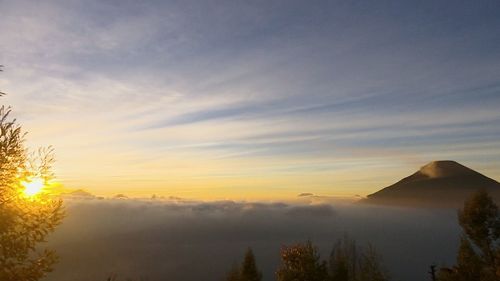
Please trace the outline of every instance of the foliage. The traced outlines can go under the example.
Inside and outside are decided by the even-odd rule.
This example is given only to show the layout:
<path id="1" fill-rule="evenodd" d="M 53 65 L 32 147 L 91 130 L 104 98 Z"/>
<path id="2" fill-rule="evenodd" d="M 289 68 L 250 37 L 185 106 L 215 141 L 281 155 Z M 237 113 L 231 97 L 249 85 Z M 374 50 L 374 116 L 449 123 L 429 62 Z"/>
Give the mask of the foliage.
<path id="1" fill-rule="evenodd" d="M 356 242 L 346 236 L 342 239 L 337 241 L 330 255 L 329 266 L 330 280 L 335 281 L 384 281 L 389 280 L 389 277 L 382 265 L 380 256 L 372 245 L 368 245 L 366 249 L 357 246 Z"/>
<path id="2" fill-rule="evenodd" d="M 243 281 L 261 281 L 262 279 L 262 275 L 259 271 L 256 265 L 255 257 L 251 248 L 248 248 L 244 258 L 244 260 L 241 266 L 241 276 L 240 280 Z"/>
<path id="3" fill-rule="evenodd" d="M 331 252 L 329 262 L 329 269 L 332 281 L 347 281 L 354 280 L 357 268 L 357 262 L 358 258 L 356 242 L 346 237 L 342 240 L 338 240 L 334 246 Z"/>
<path id="4" fill-rule="evenodd" d="M 281 254 L 282 263 L 277 272 L 278 281 L 385 281 L 389 280 L 388 275 L 381 265 L 381 259 L 374 247 L 370 245 L 365 249 L 357 246 L 354 240 L 345 237 L 336 242 L 331 252 L 328 262 L 321 260 L 317 248 L 313 246 L 311 242 L 302 244 L 298 244 L 283 248 Z"/>
<path id="5" fill-rule="evenodd" d="M 498 248 L 494 246 L 500 237 L 500 219 L 498 215 L 498 208 L 497 206 L 485 190 L 478 192 L 470 199 L 465 202 L 463 210 L 459 211 L 459 222 L 468 239 L 477 247 L 484 261 L 488 266 L 495 267 L 495 258 Z"/>
<path id="6" fill-rule="evenodd" d="M 500 218 L 498 212 L 498 207 L 486 191 L 478 191 L 464 203 L 464 208 L 458 212 L 458 219 L 463 232 L 457 257 L 457 264 L 450 268 L 441 268 L 439 275 L 439 280 L 446 281 L 481 281 L 500 280 L 500 249 L 499 245 L 500 231 Z"/>
<path id="7" fill-rule="evenodd" d="M 262 281 L 262 274 L 258 269 L 256 263 L 255 257 L 251 248 L 248 248 L 245 254 L 244 259 L 241 266 L 234 265 L 231 269 L 227 274 L 225 280 L 228 281 Z"/>
<path id="8" fill-rule="evenodd" d="M 365 281 L 385 281 L 390 280 L 389 275 L 382 265 L 380 256 L 376 250 L 372 245 L 369 245 L 366 250 L 362 252 L 359 266 L 359 278 L 356 280 Z"/>
<path id="9" fill-rule="evenodd" d="M 240 268 L 235 264 L 234 264 L 230 271 L 226 274 L 226 278 L 223 280 L 228 281 L 240 281 L 241 276 L 240 272 Z"/>
<path id="10" fill-rule="evenodd" d="M 21 182 L 28 182 L 34 178 L 39 178 L 47 185 L 53 177 L 51 170 L 51 165 L 53 161 L 53 151 L 49 148 L 39 150 L 35 153 L 28 153 L 24 145 L 24 139 L 25 135 L 15 120 L 9 117 L 10 109 L 3 106 L 0 109 L 0 281 L 34 281 L 40 279 L 50 272 L 57 259 L 55 252 L 47 249 L 41 250 L 39 246 L 61 221 L 63 217 L 62 202 L 58 199 L 54 199 L 50 194 L 42 193 L 28 198 L 23 192 L 24 188 Z"/>
<path id="11" fill-rule="evenodd" d="M 276 273 L 278 281 L 322 281 L 327 280 L 328 276 L 326 262 L 320 260 L 320 256 L 316 247 L 314 247 L 310 241 L 307 242 L 281 248 L 281 264 Z"/>

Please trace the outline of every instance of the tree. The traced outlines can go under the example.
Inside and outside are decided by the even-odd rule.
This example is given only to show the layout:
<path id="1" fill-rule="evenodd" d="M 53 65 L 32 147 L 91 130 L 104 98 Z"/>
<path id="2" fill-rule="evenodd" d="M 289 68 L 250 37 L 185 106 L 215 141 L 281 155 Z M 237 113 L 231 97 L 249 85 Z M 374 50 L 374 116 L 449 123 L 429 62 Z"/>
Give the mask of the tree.
<path id="1" fill-rule="evenodd" d="M 465 237 L 461 237 L 459 250 L 457 257 L 457 272 L 462 280 L 481 280 L 482 263 L 480 257 L 477 255 L 468 239 Z"/>
<path id="2" fill-rule="evenodd" d="M 258 269 L 256 263 L 255 257 L 251 248 L 248 248 L 245 254 L 244 259 L 240 267 L 235 264 L 227 274 L 225 280 L 228 281 L 262 281 L 262 274 Z"/>
<path id="3" fill-rule="evenodd" d="M 241 280 L 240 271 L 239 267 L 235 264 L 234 264 L 230 271 L 226 274 L 226 276 L 225 281 L 239 281 Z"/>
<path id="4" fill-rule="evenodd" d="M 386 281 L 390 280 L 389 275 L 382 265 L 380 256 L 374 247 L 370 243 L 364 252 L 362 252 L 361 255 L 359 267 L 359 276 L 358 280 L 363 281 Z"/>
<path id="5" fill-rule="evenodd" d="M 335 244 L 331 252 L 329 260 L 329 270 L 331 277 L 332 281 L 348 281 L 355 280 L 357 268 L 357 263 L 358 259 L 356 243 L 350 239 L 346 236 L 343 240 L 339 239 Z"/>
<path id="6" fill-rule="evenodd" d="M 241 276 L 240 280 L 243 281 L 261 281 L 262 279 L 262 275 L 257 268 L 255 258 L 253 252 L 251 248 L 248 248 L 244 258 L 244 260 L 241 266 Z"/>
<path id="7" fill-rule="evenodd" d="M 381 264 L 381 259 L 375 248 L 369 244 L 367 248 L 358 247 L 355 241 L 346 236 L 344 238 L 337 241 L 331 252 L 328 265 L 329 265 L 329 273 L 332 281 L 385 281 L 390 279 L 386 271 Z"/>
<path id="8" fill-rule="evenodd" d="M 307 243 L 302 244 L 302 243 L 282 248 L 281 253 L 281 264 L 276 273 L 278 281 L 323 281 L 328 280 L 328 276 L 326 262 L 321 261 L 316 246 L 315 248 L 309 240 Z"/>
<path id="9" fill-rule="evenodd" d="M 457 264 L 450 268 L 441 268 L 439 275 L 439 280 L 454 281 L 496 281 L 500 280 L 500 248 L 499 244 L 500 232 L 500 219 L 497 206 L 493 200 L 486 191 L 482 190 L 477 192 L 465 201 L 463 209 L 458 212 L 458 220 L 463 231 L 457 256 Z"/>
<path id="10" fill-rule="evenodd" d="M 51 148 L 40 149 L 35 153 L 29 153 L 24 144 L 25 135 L 15 120 L 9 117 L 11 109 L 1 105 L 0 110 L 0 281 L 35 281 L 40 279 L 50 272 L 57 259 L 55 252 L 47 249 L 40 250 L 40 244 L 46 240 L 47 235 L 54 231 L 63 218 L 63 209 L 61 199 L 56 199 L 47 192 L 28 195 L 25 191 L 34 182 L 47 186 L 53 178 L 51 167 L 53 160 L 53 152 Z"/>
<path id="11" fill-rule="evenodd" d="M 283 248 L 281 252 L 282 263 L 277 272 L 278 281 L 379 281 L 388 281 L 390 279 L 386 271 L 381 264 L 381 259 L 374 247 L 370 245 L 365 249 L 357 246 L 355 240 L 350 239 L 346 236 L 336 242 L 331 252 L 328 263 L 321 260 L 317 250 L 310 241 L 303 244 L 298 244 Z"/>
<path id="12" fill-rule="evenodd" d="M 489 194 L 486 191 L 482 190 L 474 194 L 470 199 L 465 202 L 463 210 L 459 211 L 458 217 L 460 225 L 470 241 L 472 243 L 477 247 L 484 262 L 488 267 L 494 268 L 498 265 L 496 260 L 499 248 L 496 245 L 500 237 L 500 219 L 498 215 L 498 208 Z"/>

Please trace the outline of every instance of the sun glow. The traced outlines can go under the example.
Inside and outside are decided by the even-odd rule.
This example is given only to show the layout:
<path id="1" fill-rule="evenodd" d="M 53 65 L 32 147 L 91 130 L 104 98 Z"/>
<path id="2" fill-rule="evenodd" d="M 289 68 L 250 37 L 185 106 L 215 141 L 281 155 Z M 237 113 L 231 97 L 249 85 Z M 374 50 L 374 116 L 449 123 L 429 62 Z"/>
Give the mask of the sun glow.
<path id="1" fill-rule="evenodd" d="M 21 184 L 24 188 L 23 193 L 27 196 L 34 196 L 38 194 L 43 191 L 45 184 L 43 179 L 39 178 L 34 178 L 29 181 L 25 181 L 21 182 Z"/>

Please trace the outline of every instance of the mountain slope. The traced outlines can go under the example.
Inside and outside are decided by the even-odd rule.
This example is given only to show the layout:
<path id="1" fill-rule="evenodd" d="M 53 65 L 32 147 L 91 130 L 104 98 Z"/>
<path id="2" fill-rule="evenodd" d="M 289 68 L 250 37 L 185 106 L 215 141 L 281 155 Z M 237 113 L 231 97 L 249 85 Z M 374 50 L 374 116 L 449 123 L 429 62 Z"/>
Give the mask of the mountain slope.
<path id="1" fill-rule="evenodd" d="M 479 189 L 485 189 L 496 199 L 500 199 L 500 183 L 473 170 L 454 161 L 445 160 L 447 161 L 434 161 L 420 168 L 420 170 L 396 183 L 370 195 L 364 202 L 368 203 L 398 205 L 407 205 L 414 206 L 416 205 L 450 207 L 461 206 L 463 202 L 470 194 Z"/>

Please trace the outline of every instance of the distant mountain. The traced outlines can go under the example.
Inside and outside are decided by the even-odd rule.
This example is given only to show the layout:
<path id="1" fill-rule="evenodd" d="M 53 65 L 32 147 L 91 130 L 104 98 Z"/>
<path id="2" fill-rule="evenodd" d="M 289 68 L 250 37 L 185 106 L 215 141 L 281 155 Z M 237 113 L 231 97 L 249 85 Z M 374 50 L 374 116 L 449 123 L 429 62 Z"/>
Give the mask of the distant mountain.
<path id="1" fill-rule="evenodd" d="M 65 198 L 72 199 L 93 199 L 96 197 L 92 194 L 82 189 L 78 189 L 70 192 L 60 194 Z"/>
<path id="2" fill-rule="evenodd" d="M 390 205 L 419 206 L 450 207 L 459 207 L 470 194 L 480 189 L 486 189 L 498 202 L 500 198 L 500 183 L 473 170 L 454 161 L 434 161 L 420 168 L 420 170 L 396 183 L 370 195 L 363 202 L 368 203 Z"/>
<path id="3" fill-rule="evenodd" d="M 128 196 L 127 196 L 123 194 L 118 194 L 113 197 L 115 199 L 128 199 Z"/>

